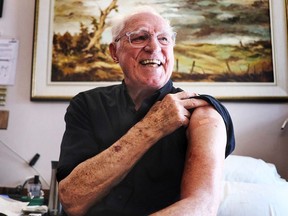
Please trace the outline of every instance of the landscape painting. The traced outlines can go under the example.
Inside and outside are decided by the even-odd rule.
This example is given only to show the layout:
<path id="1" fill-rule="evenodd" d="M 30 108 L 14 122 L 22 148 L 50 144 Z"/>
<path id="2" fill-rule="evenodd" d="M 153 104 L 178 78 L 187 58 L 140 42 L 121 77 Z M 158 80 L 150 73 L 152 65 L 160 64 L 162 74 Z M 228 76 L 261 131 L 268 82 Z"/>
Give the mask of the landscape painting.
<path id="1" fill-rule="evenodd" d="M 35 10 L 33 44 L 33 54 L 31 84 L 31 100 L 69 100 L 80 92 L 99 87 L 121 83 L 124 77 L 119 65 L 111 59 L 108 47 L 112 40 L 111 31 L 111 23 L 117 16 L 130 13 L 134 7 L 147 5 L 154 8 L 164 17 L 168 19 L 177 35 L 174 49 L 175 57 L 175 64 L 173 69 L 172 78 L 175 87 L 188 91 L 211 95 L 220 100 L 246 100 L 250 101 L 261 100 L 288 100 L 287 47 L 287 5 L 286 0 L 273 1 L 269 0 L 188 0 L 175 1 L 171 0 L 135 0 L 131 1 L 121 0 L 53 0 L 49 1 L 35 0 Z"/>
<path id="2" fill-rule="evenodd" d="M 119 0 L 54 0 L 51 26 L 53 32 L 51 58 L 51 69 L 48 74 L 52 83 L 93 82 L 120 81 L 124 78 L 120 67 L 110 57 L 108 47 L 111 40 L 110 30 L 112 18 L 119 14 L 129 13 L 132 8 L 139 5 L 148 5 L 157 9 L 165 18 L 169 19 L 177 34 L 174 50 L 175 54 L 175 64 L 172 79 L 176 82 L 241 83 L 272 83 L 276 80 L 273 68 L 273 59 L 271 33 L 271 21 L 269 0 L 184 0 L 180 1 L 168 0 L 137 0 L 133 1 Z"/>

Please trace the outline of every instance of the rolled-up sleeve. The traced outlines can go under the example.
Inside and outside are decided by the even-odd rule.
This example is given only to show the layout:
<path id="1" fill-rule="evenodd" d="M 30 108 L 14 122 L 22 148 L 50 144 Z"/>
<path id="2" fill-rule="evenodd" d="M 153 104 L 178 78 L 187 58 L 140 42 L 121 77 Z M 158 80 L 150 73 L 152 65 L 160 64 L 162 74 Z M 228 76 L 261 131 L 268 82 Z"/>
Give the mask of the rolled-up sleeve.
<path id="1" fill-rule="evenodd" d="M 209 95 L 199 95 L 192 98 L 196 98 L 204 100 L 214 107 L 217 111 L 222 117 L 225 123 L 227 136 L 227 142 L 226 146 L 225 157 L 226 157 L 232 153 L 235 148 L 235 139 L 233 123 L 230 115 L 228 111 L 222 103 L 213 97 Z"/>

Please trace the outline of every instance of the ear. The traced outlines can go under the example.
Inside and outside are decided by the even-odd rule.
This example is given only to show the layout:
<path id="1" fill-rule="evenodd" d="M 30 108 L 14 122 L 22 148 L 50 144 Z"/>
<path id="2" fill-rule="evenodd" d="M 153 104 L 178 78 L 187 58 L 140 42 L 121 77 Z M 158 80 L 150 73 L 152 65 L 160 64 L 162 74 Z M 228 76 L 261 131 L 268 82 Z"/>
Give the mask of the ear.
<path id="1" fill-rule="evenodd" d="M 115 43 L 111 43 L 109 44 L 109 48 L 110 54 L 111 56 L 114 61 L 114 62 L 118 63 L 118 58 L 116 54 L 117 48 L 116 49 L 116 44 Z"/>

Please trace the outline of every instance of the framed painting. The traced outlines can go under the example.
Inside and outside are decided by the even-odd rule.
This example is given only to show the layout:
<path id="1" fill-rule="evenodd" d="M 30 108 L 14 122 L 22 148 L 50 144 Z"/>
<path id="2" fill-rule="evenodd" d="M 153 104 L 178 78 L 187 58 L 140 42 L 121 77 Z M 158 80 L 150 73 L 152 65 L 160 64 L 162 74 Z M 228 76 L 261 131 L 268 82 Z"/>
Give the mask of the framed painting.
<path id="1" fill-rule="evenodd" d="M 286 0 L 268 0 L 230 0 L 184 1 L 165 0 L 160 3 L 156 0 L 137 1 L 111 0 L 53 0 L 49 1 L 35 0 L 35 16 L 31 100 L 68 100 L 79 92 L 97 87 L 120 83 L 123 77 L 120 67 L 110 57 L 108 47 L 111 40 L 111 19 L 120 14 L 126 14 L 135 6 L 140 4 L 152 6 L 158 10 L 160 14 L 169 19 L 177 34 L 176 43 L 174 48 L 175 62 L 172 78 L 174 85 L 189 91 L 212 95 L 221 100 L 288 100 L 288 90 L 286 24 Z"/>

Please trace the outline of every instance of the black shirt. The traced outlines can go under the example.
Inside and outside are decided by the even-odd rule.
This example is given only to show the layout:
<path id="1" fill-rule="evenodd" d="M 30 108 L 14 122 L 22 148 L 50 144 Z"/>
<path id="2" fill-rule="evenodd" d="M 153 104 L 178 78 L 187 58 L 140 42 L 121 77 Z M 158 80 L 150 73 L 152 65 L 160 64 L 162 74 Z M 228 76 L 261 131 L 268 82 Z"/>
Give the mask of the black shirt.
<path id="1" fill-rule="evenodd" d="M 174 88 L 171 80 L 166 85 L 149 98 L 145 100 L 139 110 L 135 110 L 133 102 L 128 94 L 125 83 L 106 87 L 96 88 L 79 94 L 72 99 L 65 115 L 66 127 L 61 146 L 61 151 L 57 173 L 58 182 L 66 177 L 78 164 L 94 156 L 109 147 L 120 138 L 134 125 L 143 118 L 155 102 L 163 99 L 167 94 L 181 91 L 183 90 Z M 150 148 L 137 163 L 121 183 L 116 186 L 112 190 L 101 202 L 91 208 L 87 215 L 146 215 L 170 205 L 178 200 L 180 195 L 180 186 L 185 160 L 185 156 L 187 144 L 185 133 L 186 128 L 182 127 L 171 134 L 163 138 Z M 221 103 L 211 96 L 205 95 L 195 97 L 208 101 L 220 113 L 224 120 L 226 125 L 227 134 L 226 157 L 234 150 L 235 144 L 233 126 L 229 113 Z"/>

